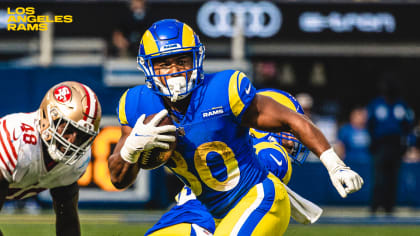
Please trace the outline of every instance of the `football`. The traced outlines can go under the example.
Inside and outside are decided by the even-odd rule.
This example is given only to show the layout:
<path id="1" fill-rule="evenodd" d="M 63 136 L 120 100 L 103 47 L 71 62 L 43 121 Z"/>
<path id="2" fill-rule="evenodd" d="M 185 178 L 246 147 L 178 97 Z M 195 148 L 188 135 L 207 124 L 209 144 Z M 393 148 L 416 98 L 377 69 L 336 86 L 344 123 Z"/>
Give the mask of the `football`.
<path id="1" fill-rule="evenodd" d="M 140 168 L 145 169 L 154 169 L 159 167 L 165 164 L 171 157 L 176 147 L 176 142 L 172 142 L 171 144 L 170 142 L 170 148 L 167 150 L 160 148 L 155 148 L 151 150 L 142 152 L 139 159 L 139 164 Z M 174 124 L 172 120 L 169 116 L 165 116 L 157 126 L 172 125 Z M 147 116 L 144 121 L 144 124 L 146 124 L 157 114 L 154 114 Z"/>

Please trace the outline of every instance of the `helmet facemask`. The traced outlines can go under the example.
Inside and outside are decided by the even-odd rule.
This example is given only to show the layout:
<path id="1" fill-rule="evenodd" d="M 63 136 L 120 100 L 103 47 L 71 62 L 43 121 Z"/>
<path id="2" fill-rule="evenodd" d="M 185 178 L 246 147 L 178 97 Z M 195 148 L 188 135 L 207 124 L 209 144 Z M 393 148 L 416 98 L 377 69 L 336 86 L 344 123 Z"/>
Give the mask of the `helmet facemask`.
<path id="1" fill-rule="evenodd" d="M 174 50 L 166 51 L 163 53 L 157 53 L 141 57 L 139 56 L 137 60 L 141 70 L 146 74 L 146 85 L 156 93 L 162 96 L 169 97 L 172 102 L 180 101 L 188 96 L 197 86 L 203 79 L 204 75 L 203 70 L 204 48 L 201 44 L 200 46 Z M 157 59 L 164 57 L 181 55 L 179 54 L 188 54 L 192 55 L 192 68 L 182 71 L 174 73 L 157 75 L 155 71 L 153 62 Z M 166 86 L 161 82 L 165 81 Z"/>
<path id="2" fill-rule="evenodd" d="M 78 161 L 89 149 L 92 142 L 97 134 L 92 124 L 90 124 L 83 120 L 76 122 L 63 116 L 57 108 L 55 107 L 48 106 L 46 115 L 49 122 L 49 127 L 42 132 L 41 137 L 48 149 L 48 153 L 53 160 L 59 162 L 63 162 L 68 165 L 72 165 Z M 63 136 L 73 133 L 76 132 L 76 140 L 73 144 Z"/>
<path id="3" fill-rule="evenodd" d="M 282 132 L 278 133 L 270 133 L 269 137 L 268 138 L 269 140 L 277 142 L 284 147 L 287 151 L 293 162 L 300 165 L 303 164 L 309 154 L 309 149 L 305 146 L 292 134 L 288 132 Z"/>

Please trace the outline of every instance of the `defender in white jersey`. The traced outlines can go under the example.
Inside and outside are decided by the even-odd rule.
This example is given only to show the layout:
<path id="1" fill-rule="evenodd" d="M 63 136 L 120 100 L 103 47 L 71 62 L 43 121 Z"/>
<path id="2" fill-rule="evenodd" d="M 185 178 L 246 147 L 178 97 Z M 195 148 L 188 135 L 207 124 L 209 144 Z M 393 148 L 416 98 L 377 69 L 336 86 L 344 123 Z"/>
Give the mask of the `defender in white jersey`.
<path id="1" fill-rule="evenodd" d="M 35 195 L 49 188 L 53 201 L 53 206 L 56 213 L 56 235 L 80 235 L 80 227 L 77 210 L 78 190 L 77 180 L 82 176 L 86 169 L 90 160 L 90 148 L 94 138 L 98 133 L 101 116 L 101 107 L 96 95 L 90 88 L 83 84 L 76 82 L 68 81 L 53 86 L 46 94 L 38 110 L 31 113 L 18 113 L 7 115 L 0 120 L 0 209 L 5 200 L 22 199 Z"/>

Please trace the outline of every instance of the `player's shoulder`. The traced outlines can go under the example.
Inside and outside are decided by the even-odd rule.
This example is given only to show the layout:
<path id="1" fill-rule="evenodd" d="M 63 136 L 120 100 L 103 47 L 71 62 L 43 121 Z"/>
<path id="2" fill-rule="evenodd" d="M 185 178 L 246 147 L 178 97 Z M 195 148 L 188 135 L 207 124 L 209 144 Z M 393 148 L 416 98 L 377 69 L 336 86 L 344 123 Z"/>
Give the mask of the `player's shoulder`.
<path id="1" fill-rule="evenodd" d="M 16 121 L 27 120 L 35 117 L 36 116 L 36 112 L 26 113 L 22 113 L 22 112 L 20 113 L 14 113 L 8 114 L 1 118 L 3 120 L 7 120 L 11 121 L 15 120 Z"/>
<path id="2" fill-rule="evenodd" d="M 124 92 L 120 99 L 117 110 L 119 120 L 121 124 L 126 125 L 134 124 L 138 117 L 142 114 L 151 114 L 156 113 L 163 108 L 162 102 L 158 95 L 156 94 L 150 89 L 145 85 L 140 85 L 129 89 Z"/>
<path id="3" fill-rule="evenodd" d="M 8 130 L 21 130 L 20 127 L 22 126 L 22 123 L 26 123 L 25 124 L 34 128 L 36 119 L 37 119 L 37 112 L 33 112 L 31 113 L 15 113 L 9 114 L 5 116 L 0 119 L 1 123 L 1 127 L 0 128 Z M 15 129 L 18 128 L 19 128 L 19 129 Z"/>
<path id="4" fill-rule="evenodd" d="M 294 101 L 296 100 L 291 94 L 285 91 L 279 89 L 271 88 L 262 88 L 264 89 L 259 89 L 256 91 L 258 95 L 259 94 L 264 95 L 272 97 L 276 97 L 276 95 L 284 96 Z"/>
<path id="5" fill-rule="evenodd" d="M 144 97 L 148 98 L 147 97 L 152 95 L 152 93 L 150 89 L 148 89 L 146 85 L 140 85 L 133 87 L 126 90 L 123 94 L 120 99 L 120 101 L 124 101 L 125 103 L 129 103 L 136 102 Z"/>
<path id="6" fill-rule="evenodd" d="M 246 76 L 243 72 L 236 70 L 225 70 L 205 75 L 206 77 L 205 81 L 212 84 L 219 84 L 217 85 L 223 84 L 227 84 L 232 79 L 237 79 L 241 76 L 242 77 L 246 77 Z"/>
<path id="7" fill-rule="evenodd" d="M 228 95 L 229 99 L 233 101 L 239 100 L 244 96 L 253 95 L 255 88 L 252 89 L 252 93 L 250 93 L 250 87 L 253 87 L 250 81 L 244 73 L 240 71 L 236 70 L 225 70 L 216 73 L 210 74 L 206 74 L 205 82 L 205 86 L 204 86 L 209 93 L 213 94 L 213 92 L 221 95 L 224 94 Z"/>

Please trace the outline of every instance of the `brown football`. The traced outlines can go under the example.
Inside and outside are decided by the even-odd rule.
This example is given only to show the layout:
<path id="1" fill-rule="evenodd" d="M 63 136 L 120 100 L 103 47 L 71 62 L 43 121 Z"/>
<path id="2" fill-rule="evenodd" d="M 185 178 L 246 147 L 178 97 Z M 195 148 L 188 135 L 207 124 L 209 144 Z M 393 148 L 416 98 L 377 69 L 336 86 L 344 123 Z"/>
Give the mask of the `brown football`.
<path id="1" fill-rule="evenodd" d="M 166 163 L 171 157 L 176 147 L 176 142 L 171 142 L 169 150 L 167 150 L 160 148 L 155 148 L 149 151 L 145 151 L 141 153 L 139 160 L 139 164 L 140 168 L 145 169 L 154 169 L 159 167 Z M 172 120 L 169 116 L 165 116 L 157 126 L 172 125 L 174 124 Z M 144 124 L 146 124 L 157 114 L 154 114 L 147 116 L 144 121 Z"/>

